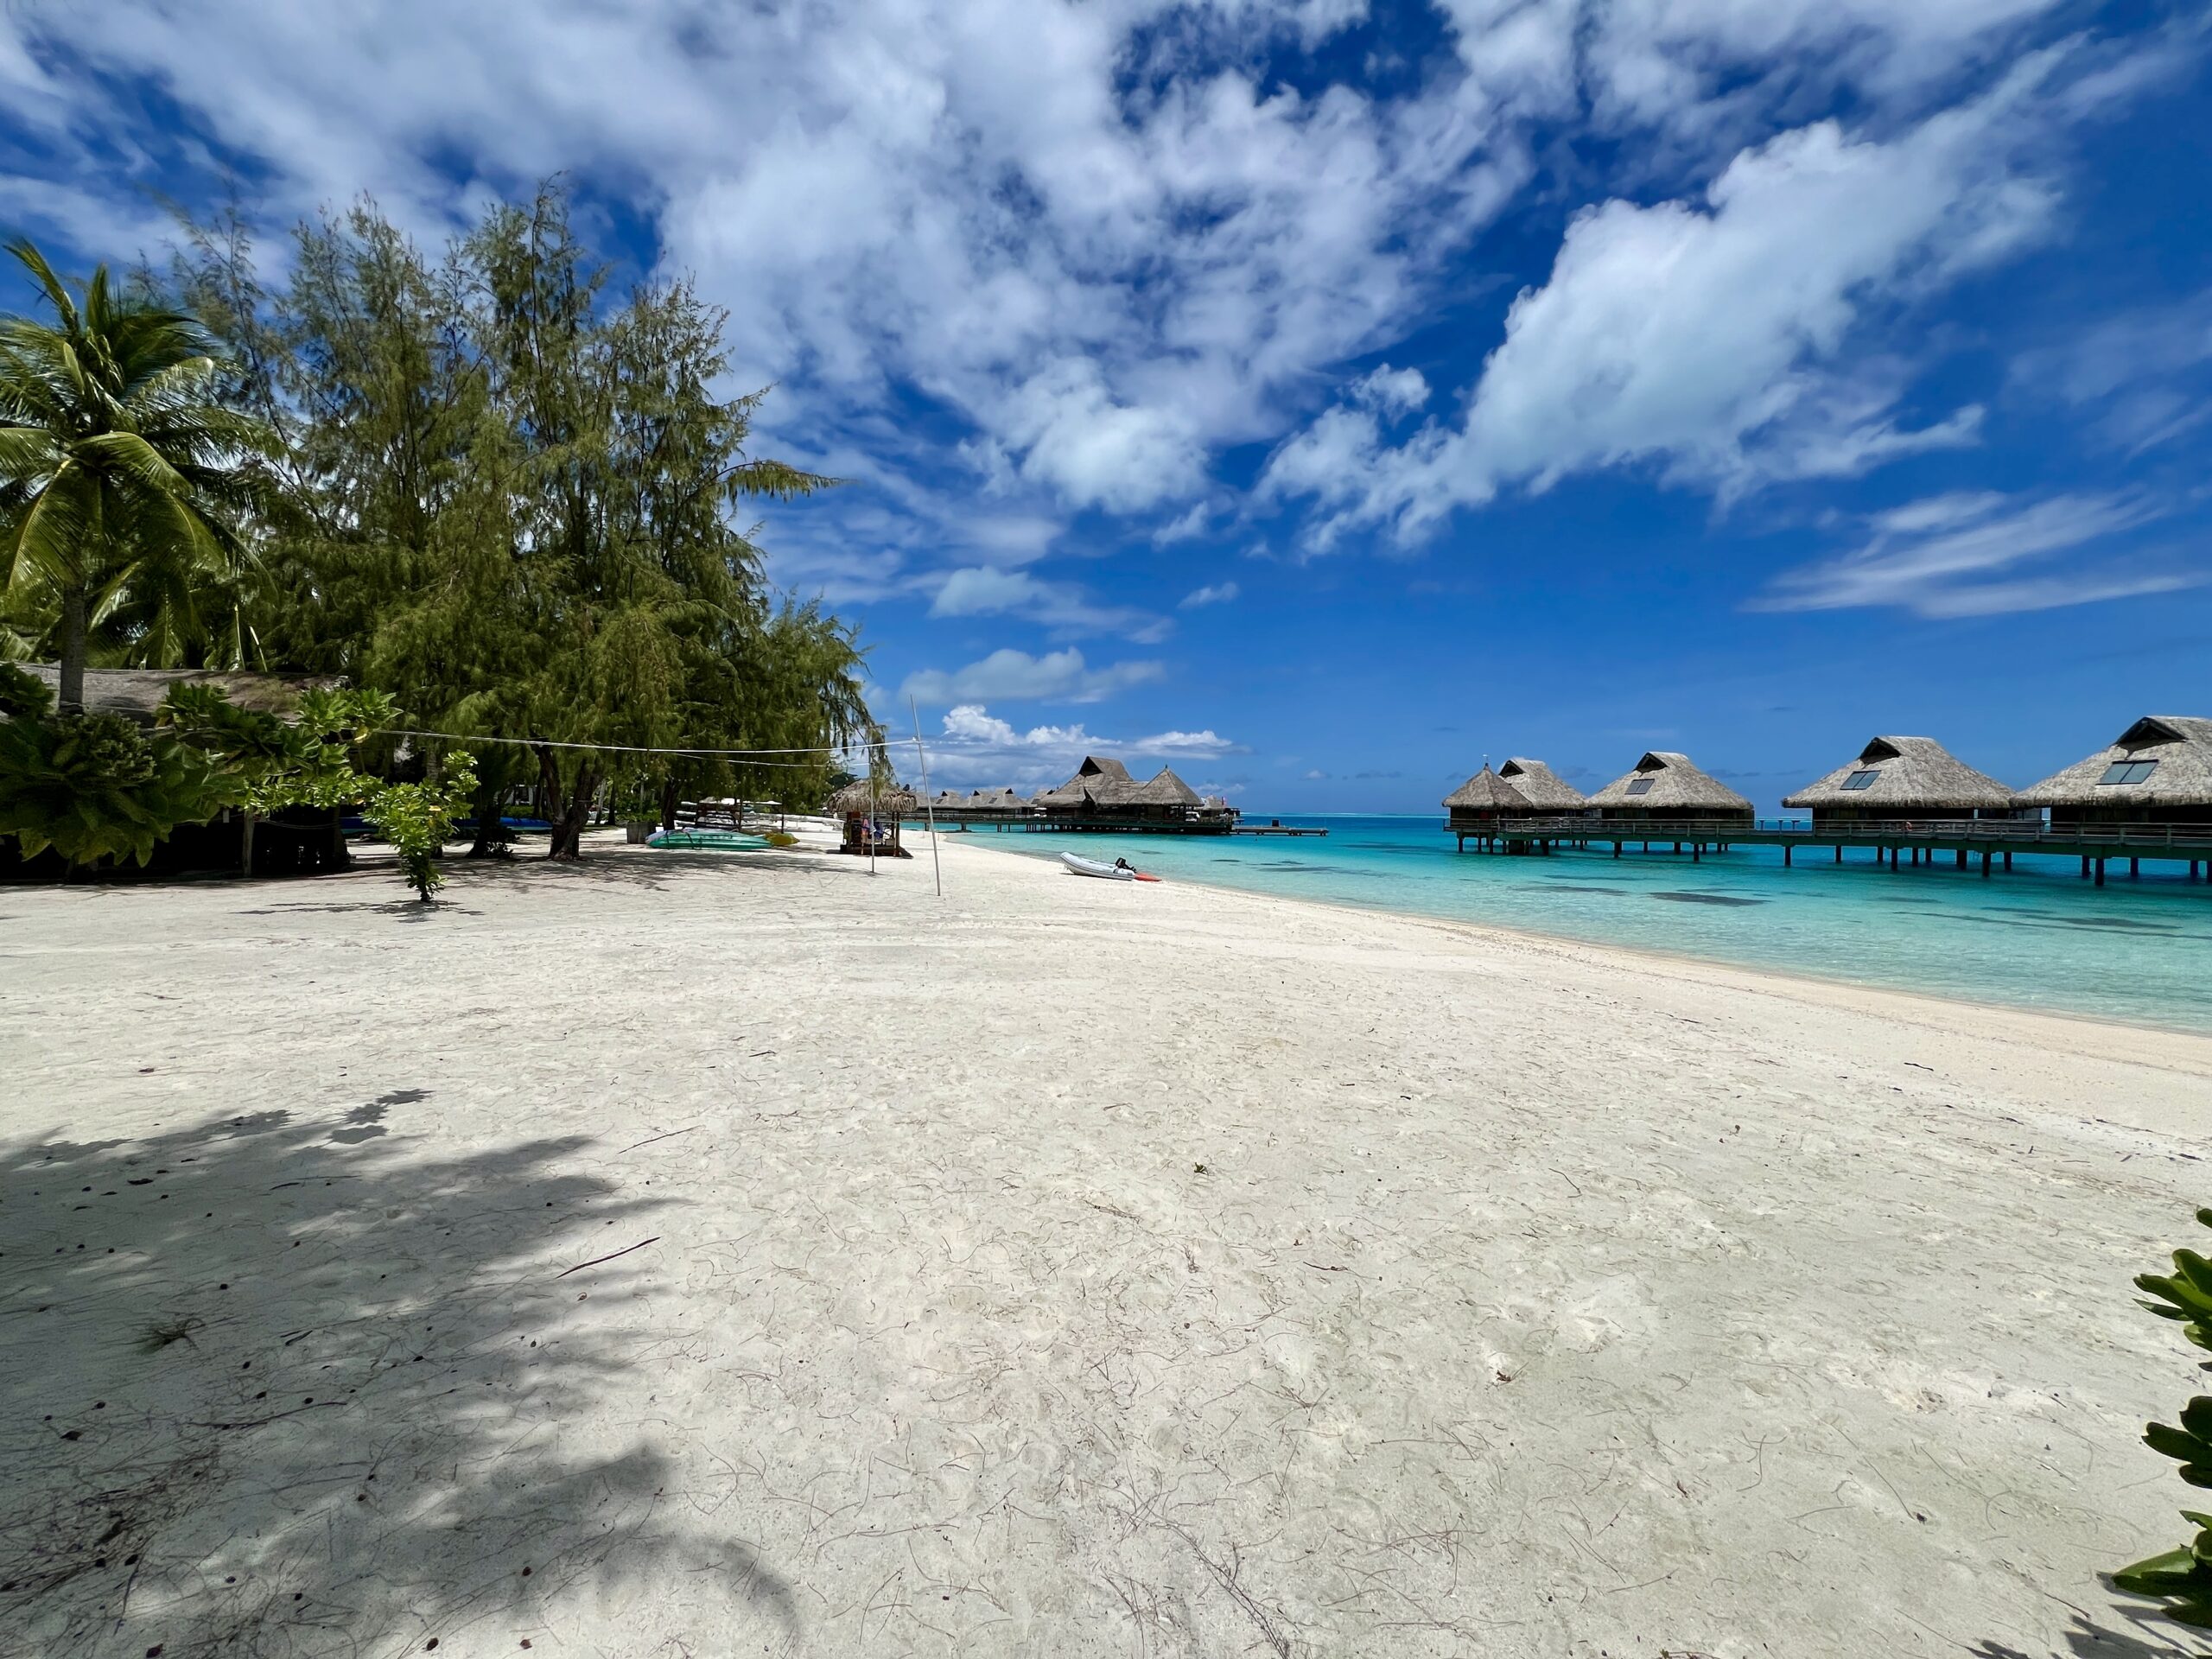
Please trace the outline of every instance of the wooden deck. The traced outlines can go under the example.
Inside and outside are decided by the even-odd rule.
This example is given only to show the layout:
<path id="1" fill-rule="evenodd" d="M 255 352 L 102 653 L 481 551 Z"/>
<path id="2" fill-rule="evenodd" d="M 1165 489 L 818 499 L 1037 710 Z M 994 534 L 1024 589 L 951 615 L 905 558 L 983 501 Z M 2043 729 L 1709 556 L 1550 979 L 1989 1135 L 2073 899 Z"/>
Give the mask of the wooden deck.
<path id="1" fill-rule="evenodd" d="M 941 810 L 933 817 L 937 830 L 965 832 L 976 830 L 1036 833 L 1081 833 L 1190 836 L 1326 836 L 1326 829 L 1237 823 L 1235 819 L 1170 820 L 1084 819 Z M 912 826 L 926 827 L 931 820 L 918 811 L 903 820 Z"/>
<path id="2" fill-rule="evenodd" d="M 2133 875 L 2145 859 L 2186 862 L 2192 880 L 2212 863 L 2212 824 L 2052 825 L 2032 820 L 1897 820 L 1820 826 L 1801 820 L 1695 821 L 1640 823 L 1574 817 L 1516 820 L 1490 826 L 1445 825 L 1463 852 L 1471 841 L 1487 852 L 1548 855 L 1562 848 L 1610 851 L 1616 859 L 1628 850 L 1688 855 L 1694 861 L 1745 845 L 1780 846 L 1789 866 L 1799 849 L 1829 849 L 1839 864 L 1848 849 L 1866 849 L 1894 868 L 1932 864 L 1938 854 L 1950 853 L 1956 868 L 1967 869 L 1977 858 L 1984 878 L 1998 867 L 2010 871 L 2016 852 L 2080 857 L 2082 874 L 2102 886 L 2108 862 L 2125 859 Z"/>

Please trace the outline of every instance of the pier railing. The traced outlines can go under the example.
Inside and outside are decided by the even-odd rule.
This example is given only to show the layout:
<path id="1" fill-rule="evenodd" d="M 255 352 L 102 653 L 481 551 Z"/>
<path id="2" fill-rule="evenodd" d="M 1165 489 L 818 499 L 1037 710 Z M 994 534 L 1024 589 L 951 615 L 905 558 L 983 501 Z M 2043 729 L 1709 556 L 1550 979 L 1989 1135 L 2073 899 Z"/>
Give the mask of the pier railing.
<path id="1" fill-rule="evenodd" d="M 2031 819 L 1905 818 L 1835 822 L 1816 827 L 1806 819 L 1730 819 L 1636 821 L 1578 817 L 1510 818 L 1482 826 L 1446 824 L 1447 834 L 1604 842 L 1682 841 L 1711 843 L 1755 837 L 1763 842 L 1792 838 L 1821 845 L 1841 840 L 1994 842 L 2056 848 L 2088 848 L 2113 844 L 2190 846 L 2212 845 L 2212 823 L 2054 824 Z"/>

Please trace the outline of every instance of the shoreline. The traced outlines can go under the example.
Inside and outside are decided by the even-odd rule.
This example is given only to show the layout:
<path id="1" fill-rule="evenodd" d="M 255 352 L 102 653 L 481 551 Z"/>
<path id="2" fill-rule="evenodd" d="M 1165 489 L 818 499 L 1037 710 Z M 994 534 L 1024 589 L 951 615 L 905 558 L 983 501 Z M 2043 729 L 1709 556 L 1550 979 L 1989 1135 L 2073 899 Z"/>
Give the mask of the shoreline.
<path id="1" fill-rule="evenodd" d="M 1760 980 L 1784 980 L 1817 992 L 1861 993 L 1868 998 L 1902 998 L 1906 1002 L 1929 1002 L 1965 1013 L 2106 1027 L 2121 1033 L 2191 1039 L 2212 1049 L 2212 1031 L 2073 1008 L 2049 1008 L 2015 1002 L 1989 1002 L 1954 993 L 1865 980 L 1842 980 L 1801 967 L 1773 967 L 1642 944 L 1628 944 L 1484 920 L 1469 920 L 1385 905 L 1364 905 L 1341 898 L 1306 898 L 1180 874 L 1164 878 L 1164 883 L 1341 912 L 1350 916 L 1375 916 L 1479 936 L 1493 936 L 1541 947 L 1547 944 L 1623 957 L 1658 969 L 1703 969 L 1746 980 L 1749 991 L 1774 996 L 1774 988 Z M 1045 863 L 1052 854 L 1026 854 L 976 836 L 970 849 Z"/>

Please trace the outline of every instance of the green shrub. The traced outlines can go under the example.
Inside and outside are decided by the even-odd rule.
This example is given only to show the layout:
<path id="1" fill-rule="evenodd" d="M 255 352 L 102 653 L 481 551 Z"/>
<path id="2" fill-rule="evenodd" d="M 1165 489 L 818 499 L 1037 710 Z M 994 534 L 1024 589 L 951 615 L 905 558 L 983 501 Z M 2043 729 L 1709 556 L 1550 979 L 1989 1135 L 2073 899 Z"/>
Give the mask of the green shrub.
<path id="1" fill-rule="evenodd" d="M 91 866 L 104 858 L 130 859 L 142 866 L 149 861 L 154 847 L 180 824 L 207 822 L 232 801 L 228 783 L 210 757 L 165 734 L 147 734 L 122 715 L 95 714 L 62 719 L 14 718 L 0 724 L 0 835 L 14 836 L 27 859 L 52 847 L 73 867 Z"/>
<path id="2" fill-rule="evenodd" d="M 2190 1543 L 2136 1563 L 2113 1574 L 2111 1581 L 2120 1590 L 2163 1601 L 2166 1615 L 2179 1623 L 2212 1629 L 2212 1514 L 2183 1510 L 2182 1516 L 2196 1530 Z M 2182 1324 L 2184 1338 L 2200 1348 L 2212 1350 L 2212 1262 L 2184 1248 L 2173 1252 L 2173 1274 L 2139 1275 L 2134 1282 L 2149 1297 L 2139 1304 L 2157 1315 Z M 2212 1488 L 2212 1396 L 2194 1396 L 2181 1411 L 2179 1425 L 2148 1424 L 2143 1440 L 2154 1450 L 2177 1461 L 2183 1480 L 2194 1487 Z M 2212 1207 L 2196 1211 L 2199 1224 L 2212 1228 Z M 2199 1369 L 2212 1371 L 2212 1362 L 2204 1362 Z"/>
<path id="3" fill-rule="evenodd" d="M 0 663 L 0 718 L 17 719 L 44 716 L 51 711 L 54 696 L 39 678 L 13 664 Z"/>
<path id="4" fill-rule="evenodd" d="M 384 785 L 375 790 L 364 808 L 364 816 L 398 853 L 404 879 L 425 904 L 445 880 L 436 861 L 456 820 L 468 807 L 477 782 L 473 758 L 464 754 L 448 757 L 443 780 L 436 783 Z"/>

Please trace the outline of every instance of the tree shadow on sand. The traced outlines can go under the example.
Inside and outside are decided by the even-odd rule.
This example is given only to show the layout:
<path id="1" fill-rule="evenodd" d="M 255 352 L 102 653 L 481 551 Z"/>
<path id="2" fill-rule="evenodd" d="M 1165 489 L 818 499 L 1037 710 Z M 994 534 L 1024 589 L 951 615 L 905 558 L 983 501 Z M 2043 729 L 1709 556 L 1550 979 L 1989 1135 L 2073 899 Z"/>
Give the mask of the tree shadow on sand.
<path id="1" fill-rule="evenodd" d="M 2148 1603 L 2115 1599 L 2103 1621 L 2077 1609 L 2060 1646 L 2026 1650 L 1996 1640 L 1985 1640 L 1969 1649 L 1974 1659 L 2200 1659 L 2210 1650 L 2203 1641 L 2193 1639 L 2184 1629 L 2165 1619 Z"/>
<path id="2" fill-rule="evenodd" d="M 560 1626 L 563 1592 L 582 1586 L 619 1603 L 677 1580 L 792 1641 L 789 1591 L 740 1543 L 698 1528 L 715 1495 L 683 1491 L 644 1426 L 652 1414 L 632 1360 L 670 1334 L 648 1324 L 655 1236 L 675 1213 L 617 1185 L 619 1152 L 579 1140 L 539 1140 L 440 1160 L 418 1154 L 389 1120 L 425 1098 L 402 1090 L 343 1114 L 259 1112 L 128 1141 L 0 1142 L 0 1649 L 49 1655 L 320 1655 L 421 1652 L 464 1630 L 502 1649 Z M 636 1394 L 635 1415 L 601 1439 L 565 1444 L 563 1426 Z"/>

